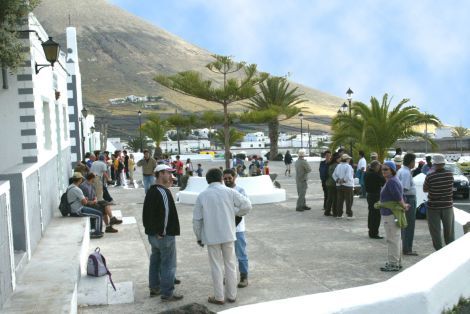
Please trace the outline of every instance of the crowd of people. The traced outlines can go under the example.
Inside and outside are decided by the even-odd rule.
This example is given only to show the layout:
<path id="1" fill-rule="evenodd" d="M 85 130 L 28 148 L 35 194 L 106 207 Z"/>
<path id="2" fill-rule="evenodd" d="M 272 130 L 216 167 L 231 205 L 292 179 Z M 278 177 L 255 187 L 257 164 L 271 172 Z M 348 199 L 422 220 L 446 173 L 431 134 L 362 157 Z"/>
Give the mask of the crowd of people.
<path id="1" fill-rule="evenodd" d="M 343 207 L 345 202 L 347 219 L 354 219 L 352 207 L 354 198 L 355 186 L 354 181 L 359 182 L 359 197 L 366 198 L 368 206 L 368 217 L 367 221 L 369 237 L 373 239 L 384 239 L 379 233 L 380 222 L 383 222 L 388 249 L 388 262 L 380 269 L 384 271 L 397 271 L 402 268 L 401 261 L 402 255 L 419 255 L 413 248 L 417 204 L 416 199 L 416 188 L 412 178 L 421 173 L 426 175 L 423 188 L 423 192 L 428 192 L 428 198 L 427 202 L 428 214 L 427 220 L 434 248 L 438 251 L 443 245 L 441 234 L 441 222 L 443 227 L 444 241 L 446 245 L 454 240 L 453 194 L 453 176 L 451 172 L 445 170 L 444 166 L 446 161 L 443 155 L 437 153 L 432 157 L 426 156 L 426 163 L 421 162 L 416 165 L 416 155 L 412 153 L 403 154 L 398 148 L 392 160 L 386 161 L 382 164 L 377 160 L 377 153 L 371 153 L 368 165 L 363 151 L 359 151 L 359 160 L 354 171 L 350 156 L 342 150 L 333 153 L 326 151 L 319 167 L 320 177 L 324 194 L 323 210 L 325 216 L 331 216 L 339 219 L 343 217 Z M 299 195 L 297 206 L 297 211 L 310 209 L 305 203 L 306 180 L 305 173 L 310 171 L 304 164 L 303 158 L 304 152 L 299 150 L 299 159 L 296 163 L 297 188 Z"/>
<path id="2" fill-rule="evenodd" d="M 341 219 L 345 210 L 345 219 L 354 219 L 353 209 L 354 195 L 357 190 L 355 179 L 360 183 L 359 197 L 367 199 L 368 208 L 368 234 L 371 239 L 384 239 L 379 233 L 381 221 L 384 227 L 388 250 L 386 263 L 379 269 L 389 272 L 400 271 L 402 255 L 419 255 L 413 248 L 416 208 L 416 189 L 412 178 L 420 173 L 426 174 L 423 190 L 428 193 L 428 224 L 434 247 L 438 250 L 454 240 L 453 235 L 454 222 L 452 196 L 453 175 L 444 169 L 445 158 L 438 153 L 424 163 L 416 164 L 416 157 L 413 153 L 398 154 L 391 160 L 381 164 L 376 153 L 372 153 L 368 164 L 364 152 L 360 151 L 358 164 L 353 168 L 352 157 L 341 149 L 336 152 L 325 151 L 319 169 L 324 198 L 323 205 L 324 215 Z M 113 227 L 123 222 L 112 215 L 113 200 L 107 189 L 108 185 L 120 186 L 134 183 L 134 170 L 141 166 L 145 198 L 143 208 L 143 223 L 151 250 L 149 269 L 149 297 L 159 296 L 164 301 L 178 301 L 184 297 L 174 290 L 180 280 L 176 278 L 176 237 L 181 234 L 177 208 L 169 187 L 177 186 L 184 189 L 190 177 L 196 175 L 202 178 L 204 171 L 200 163 L 195 168 L 189 157 L 184 163 L 178 155 L 174 161 L 167 156 L 157 160 L 152 157 L 149 151 L 145 149 L 143 158 L 136 163 L 132 154 L 122 151 L 87 154 L 86 159 L 76 165 L 67 194 L 74 215 L 91 217 L 92 223 L 92 238 L 102 237 L 104 233 L 114 233 L 119 231 Z M 193 228 L 197 245 L 207 248 L 214 292 L 208 299 L 209 303 L 221 305 L 227 302 L 236 302 L 238 288 L 247 287 L 249 270 L 244 217 L 252 207 L 245 191 L 235 183 L 238 176 L 269 174 L 269 163 L 262 158 L 254 155 L 247 170 L 243 158 L 234 158 L 232 168 L 223 170 L 218 168 L 209 169 L 205 175 L 209 187 L 199 194 L 193 210 Z M 306 152 L 300 149 L 294 165 L 296 186 L 298 194 L 296 211 L 311 210 L 306 201 L 307 184 L 312 168 L 305 158 Z M 285 176 L 290 176 L 293 159 L 289 151 L 284 155 Z M 441 238 L 441 222 L 444 229 L 444 242 Z M 237 284 L 237 268 L 240 280 Z"/>

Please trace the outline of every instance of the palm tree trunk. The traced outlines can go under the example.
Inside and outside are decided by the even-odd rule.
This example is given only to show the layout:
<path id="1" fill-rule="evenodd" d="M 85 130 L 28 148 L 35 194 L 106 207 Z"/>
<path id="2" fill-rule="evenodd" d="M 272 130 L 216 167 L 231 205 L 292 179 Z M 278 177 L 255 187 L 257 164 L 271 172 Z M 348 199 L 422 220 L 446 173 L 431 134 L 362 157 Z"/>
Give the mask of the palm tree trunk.
<path id="1" fill-rule="evenodd" d="M 279 127 L 279 123 L 277 119 L 268 123 L 268 128 L 269 136 L 271 144 L 270 147 L 270 160 L 274 160 L 278 153 L 278 147 Z"/>
<path id="2" fill-rule="evenodd" d="M 7 68 L 4 66 L 2 66 L 2 77 L 3 85 L 3 89 L 8 89 L 8 79 Z"/>
<path id="3" fill-rule="evenodd" d="M 230 168 L 230 137 L 229 130 L 228 111 L 228 105 L 224 103 L 224 136 L 225 156 L 225 168 L 228 169 Z"/>

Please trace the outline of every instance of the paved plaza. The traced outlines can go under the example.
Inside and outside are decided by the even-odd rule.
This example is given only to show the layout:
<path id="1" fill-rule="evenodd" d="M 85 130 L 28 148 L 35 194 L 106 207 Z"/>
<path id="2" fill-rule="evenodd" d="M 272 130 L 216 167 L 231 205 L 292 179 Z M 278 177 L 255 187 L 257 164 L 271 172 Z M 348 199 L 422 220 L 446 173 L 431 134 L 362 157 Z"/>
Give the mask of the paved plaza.
<path id="1" fill-rule="evenodd" d="M 191 303 L 199 303 L 214 311 L 220 311 L 232 307 L 371 284 L 386 280 L 395 274 L 382 272 L 378 269 L 386 261 L 387 249 L 385 239 L 377 240 L 368 238 L 367 221 L 367 203 L 365 199 L 354 198 L 354 220 L 338 219 L 324 216 L 322 209 L 323 196 L 318 171 L 318 162 L 310 163 L 313 169 L 309 179 L 309 188 L 307 192 L 307 203 L 313 209 L 302 212 L 295 212 L 295 205 L 297 198 L 294 172 L 292 177 L 284 177 L 284 164 L 280 162 L 270 162 L 271 173 L 278 173 L 278 181 L 287 192 L 287 201 L 275 204 L 256 205 L 246 217 L 248 252 L 250 265 L 249 286 L 238 290 L 238 298 L 236 303 L 220 306 L 207 303 L 207 297 L 213 294 L 207 250 L 198 246 L 192 228 L 192 205 L 177 204 L 181 228 L 181 236 L 177 238 L 177 277 L 183 282 L 176 286 L 176 291 L 185 295 L 183 300 L 171 303 L 162 303 L 159 297 L 150 298 L 148 292 L 148 258 L 150 249 L 142 224 L 142 205 L 144 197 L 144 189 L 109 188 L 117 204 L 112 209 L 121 210 L 124 217 L 135 217 L 136 223 L 118 225 L 118 234 L 107 234 L 101 239 L 91 240 L 90 249 L 99 246 L 107 261 L 115 283 L 133 281 L 135 291 L 135 303 L 127 304 L 80 308 L 78 313 L 156 313 Z M 414 247 L 420 256 L 404 256 L 403 263 L 404 268 L 411 266 L 434 251 L 425 220 L 417 220 Z M 222 166 L 224 161 L 202 162 L 205 173 L 209 168 Z M 382 226 L 379 234 L 384 235 Z"/>

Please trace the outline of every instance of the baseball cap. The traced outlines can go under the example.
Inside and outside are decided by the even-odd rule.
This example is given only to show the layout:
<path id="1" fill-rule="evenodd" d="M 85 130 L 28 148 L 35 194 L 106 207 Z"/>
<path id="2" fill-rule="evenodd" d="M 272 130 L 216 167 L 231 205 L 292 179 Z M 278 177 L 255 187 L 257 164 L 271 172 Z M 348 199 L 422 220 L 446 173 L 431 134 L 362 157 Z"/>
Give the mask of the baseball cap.
<path id="1" fill-rule="evenodd" d="M 169 166 L 164 164 L 159 164 L 161 165 L 157 165 L 157 166 L 154 171 L 154 172 L 167 171 L 172 172 L 176 170 L 174 169 L 173 168 Z"/>

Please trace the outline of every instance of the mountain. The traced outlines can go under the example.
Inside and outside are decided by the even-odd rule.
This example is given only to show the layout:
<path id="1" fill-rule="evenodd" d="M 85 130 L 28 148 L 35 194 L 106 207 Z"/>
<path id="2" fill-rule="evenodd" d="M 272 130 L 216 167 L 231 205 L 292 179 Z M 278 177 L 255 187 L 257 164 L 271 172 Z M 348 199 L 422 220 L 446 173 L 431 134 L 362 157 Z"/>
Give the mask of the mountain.
<path id="1" fill-rule="evenodd" d="M 110 105 L 108 99 L 130 95 L 147 96 L 161 96 L 165 101 L 161 106 L 160 113 L 173 113 L 177 108 L 179 112 L 198 112 L 206 110 L 220 110 L 220 105 L 214 104 L 177 93 L 163 87 L 152 81 L 155 74 L 173 74 L 180 71 L 191 70 L 201 71 L 208 77 L 212 77 L 212 73 L 205 69 L 205 65 L 213 60 L 210 52 L 187 42 L 170 33 L 127 12 L 103 0 L 43 0 L 34 12 L 38 19 L 49 34 L 61 44 L 62 49 L 66 51 L 65 28 L 70 25 L 77 28 L 78 46 L 84 102 L 90 107 L 92 112 L 101 116 L 119 115 L 132 116 L 141 108 L 137 105 L 120 106 Z M 310 126 L 311 130 L 322 131 L 329 130 L 329 121 L 344 100 L 317 90 L 291 82 L 291 86 L 298 86 L 309 102 L 303 105 L 308 107 L 305 124 Z M 287 123 L 298 127 L 299 123 L 290 119 Z M 242 105 L 235 105 L 232 109 L 241 110 Z M 145 108 L 144 113 L 151 112 Z"/>

